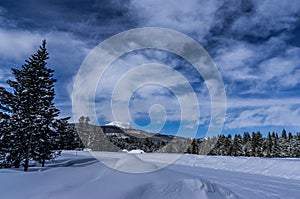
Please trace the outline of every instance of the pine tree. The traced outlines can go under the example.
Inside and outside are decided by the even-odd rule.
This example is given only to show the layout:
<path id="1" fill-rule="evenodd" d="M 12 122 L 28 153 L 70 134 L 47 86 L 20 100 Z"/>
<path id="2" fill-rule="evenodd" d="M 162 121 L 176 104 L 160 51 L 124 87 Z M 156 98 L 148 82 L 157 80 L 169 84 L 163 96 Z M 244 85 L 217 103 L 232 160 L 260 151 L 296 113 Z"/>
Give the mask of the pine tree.
<path id="1" fill-rule="evenodd" d="M 300 133 L 298 132 L 294 138 L 295 139 L 294 143 L 295 141 L 293 148 L 293 157 L 300 157 Z"/>
<path id="2" fill-rule="evenodd" d="M 223 136 L 219 135 L 216 137 L 212 137 L 215 139 L 217 139 L 217 141 L 216 141 L 214 146 L 210 152 L 209 155 L 222 155 L 221 153 L 221 149 L 224 143 L 223 142 L 224 138 L 223 140 Z M 200 143 L 199 145 L 201 146 Z"/>
<path id="3" fill-rule="evenodd" d="M 12 111 L 10 106 L 10 101 L 12 98 L 11 94 L 4 89 L 5 88 L 0 87 L 0 161 L 0 167 L 10 167 L 8 166 L 12 164 L 9 161 L 9 155 L 10 157 L 12 151 L 10 145 L 12 142 L 10 131 L 10 127 L 9 123 L 10 115 Z"/>
<path id="4" fill-rule="evenodd" d="M 198 146 L 195 138 L 194 138 L 191 144 L 191 153 L 194 154 L 198 154 Z"/>
<path id="5" fill-rule="evenodd" d="M 251 150 L 251 137 L 249 133 L 248 132 L 244 132 L 243 137 L 242 143 L 243 145 L 242 149 L 243 151 L 243 155 L 246 156 L 250 156 Z"/>
<path id="6" fill-rule="evenodd" d="M 279 139 L 280 153 L 280 157 L 288 157 L 289 155 L 289 144 L 286 131 L 284 128 L 282 131 L 281 137 Z"/>
<path id="7" fill-rule="evenodd" d="M 23 66 L 21 70 L 15 69 L 11 69 L 16 80 L 8 80 L 7 82 L 14 92 L 9 95 L 10 100 L 4 100 L 6 107 L 9 107 L 10 111 L 9 124 L 8 131 L 11 136 L 10 148 L 13 153 L 8 153 L 10 157 L 8 157 L 13 163 L 15 167 L 18 167 L 23 160 L 24 171 L 27 171 L 29 166 L 29 160 L 35 160 L 39 162 L 44 166 L 46 160 L 49 160 L 54 158 L 56 154 L 53 150 L 56 143 L 58 132 L 53 129 L 58 125 L 55 118 L 59 115 L 59 110 L 55 108 L 53 100 L 55 95 L 54 86 L 56 79 L 52 78 L 54 70 L 47 68 L 48 53 L 46 49 L 46 41 L 44 40 L 38 51 L 29 58 Z M 1 93 L 1 98 L 10 92 L 2 90 Z"/>
<path id="8" fill-rule="evenodd" d="M 242 138 L 241 136 L 236 134 L 234 137 L 233 143 L 232 144 L 232 148 L 231 155 L 235 156 L 239 156 L 243 154 L 242 148 L 243 148 L 242 142 Z"/>
<path id="9" fill-rule="evenodd" d="M 272 132 L 272 136 L 271 134 L 272 140 L 271 155 L 273 157 L 280 157 L 280 150 L 281 152 L 279 144 L 279 138 L 277 133 Z"/>
<path id="10" fill-rule="evenodd" d="M 76 134 L 75 133 L 74 127 L 69 125 L 67 121 L 71 118 L 65 118 L 57 120 L 57 132 L 59 132 L 59 134 L 57 138 L 56 145 L 54 148 L 57 150 L 72 150 L 76 148 L 77 146 Z"/>
<path id="11" fill-rule="evenodd" d="M 265 157 L 271 157 L 273 156 L 272 151 L 272 143 L 273 145 L 272 137 L 270 132 L 268 132 L 268 135 L 263 144 L 263 152 Z"/>
<path id="12" fill-rule="evenodd" d="M 218 155 L 224 156 L 222 155 L 227 155 L 227 149 L 226 147 L 228 146 L 225 146 L 226 139 L 225 135 L 221 135 L 218 140 L 217 144 L 218 150 L 219 148 L 218 153 Z"/>
<path id="13" fill-rule="evenodd" d="M 263 155 L 263 141 L 262 134 L 258 131 L 257 133 L 253 132 L 252 134 L 251 147 L 251 155 L 257 157 L 262 157 Z"/>
<path id="14" fill-rule="evenodd" d="M 232 138 L 231 134 L 228 134 L 226 138 L 225 136 L 224 145 L 224 149 L 225 147 L 224 154 L 224 155 L 228 156 L 229 155 L 232 153 Z"/>
<path id="15" fill-rule="evenodd" d="M 287 134 L 285 129 L 282 130 L 282 134 L 281 138 L 286 139 L 287 139 Z"/>

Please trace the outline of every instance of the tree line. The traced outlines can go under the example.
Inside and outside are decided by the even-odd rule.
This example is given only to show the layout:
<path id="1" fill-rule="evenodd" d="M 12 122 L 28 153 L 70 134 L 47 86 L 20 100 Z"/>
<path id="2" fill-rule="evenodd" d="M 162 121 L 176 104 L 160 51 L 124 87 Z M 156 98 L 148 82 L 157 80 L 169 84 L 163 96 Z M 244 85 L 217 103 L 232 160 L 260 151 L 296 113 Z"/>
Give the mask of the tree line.
<path id="1" fill-rule="evenodd" d="M 251 134 L 245 131 L 243 135 L 235 134 L 233 138 L 231 134 L 226 135 L 220 135 L 215 137 L 204 139 L 193 139 L 193 140 L 186 153 L 199 154 L 217 155 L 224 156 L 242 156 L 265 157 L 300 157 L 300 132 L 295 135 L 291 133 L 287 133 L 285 129 L 283 129 L 280 137 L 276 132 L 269 132 L 265 138 L 260 132 L 253 132 Z"/>

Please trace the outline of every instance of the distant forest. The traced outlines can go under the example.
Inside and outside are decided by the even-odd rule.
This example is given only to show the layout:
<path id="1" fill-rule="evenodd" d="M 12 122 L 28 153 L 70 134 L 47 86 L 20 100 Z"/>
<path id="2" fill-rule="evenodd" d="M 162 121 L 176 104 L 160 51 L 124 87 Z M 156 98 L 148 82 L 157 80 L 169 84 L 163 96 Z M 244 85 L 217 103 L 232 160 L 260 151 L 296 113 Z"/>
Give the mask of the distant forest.
<path id="1" fill-rule="evenodd" d="M 209 149 L 208 155 L 235 156 L 242 156 L 265 157 L 269 158 L 274 157 L 300 157 L 300 132 L 295 135 L 291 133 L 287 133 L 284 128 L 280 136 L 274 132 L 270 133 L 264 138 L 260 132 L 252 132 L 251 135 L 247 132 L 244 132 L 243 135 L 236 134 L 233 138 L 231 134 L 226 135 L 218 135 L 220 136 L 204 139 L 194 139 L 191 145 L 188 149 L 188 153 L 198 154 L 202 154 Z"/>
<path id="2" fill-rule="evenodd" d="M 284 128 L 279 136 L 277 132 L 268 133 L 265 137 L 259 132 L 251 132 L 253 133 L 244 132 L 243 135 L 237 134 L 233 136 L 231 134 L 215 136 L 215 137 L 194 139 L 188 138 L 182 138 L 167 136 L 171 139 L 160 139 L 155 133 L 152 137 L 144 138 L 129 137 L 125 138 L 115 136 L 106 136 L 109 140 L 111 142 L 120 149 L 125 149 L 129 150 L 136 149 L 141 149 L 147 152 L 178 153 L 185 153 L 207 155 L 232 156 L 263 157 L 271 158 L 274 157 L 278 158 L 281 157 L 300 157 L 300 133 L 293 135 L 290 131 L 288 134 Z M 75 134 L 71 136 L 65 136 L 65 138 L 69 138 L 71 140 L 65 140 L 62 149 L 70 149 L 79 148 L 83 146 L 81 142 L 77 142 L 80 140 L 77 136 L 76 130 L 89 129 L 88 124 L 85 128 L 83 122 L 81 122 L 81 128 L 75 129 L 75 127 L 73 133 Z M 93 137 L 93 132 L 91 131 L 88 135 Z"/>

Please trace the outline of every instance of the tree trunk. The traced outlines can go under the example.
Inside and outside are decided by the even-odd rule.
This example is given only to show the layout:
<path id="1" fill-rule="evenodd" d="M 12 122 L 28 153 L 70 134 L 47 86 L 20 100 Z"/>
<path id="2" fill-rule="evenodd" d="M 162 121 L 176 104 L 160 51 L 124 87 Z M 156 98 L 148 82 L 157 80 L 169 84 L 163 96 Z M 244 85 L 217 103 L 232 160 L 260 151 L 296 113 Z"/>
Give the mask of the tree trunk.
<path id="1" fill-rule="evenodd" d="M 30 132 L 29 137 L 29 141 L 26 154 L 25 158 L 24 167 L 24 171 L 28 171 L 29 164 L 29 160 L 31 148 L 32 140 L 32 135 Z"/>
<path id="2" fill-rule="evenodd" d="M 24 171 L 28 171 L 29 159 L 25 159 L 24 166 Z"/>
<path id="3" fill-rule="evenodd" d="M 19 168 L 20 166 L 20 162 L 22 161 L 18 160 L 15 160 L 14 162 L 14 166 L 15 168 Z"/>

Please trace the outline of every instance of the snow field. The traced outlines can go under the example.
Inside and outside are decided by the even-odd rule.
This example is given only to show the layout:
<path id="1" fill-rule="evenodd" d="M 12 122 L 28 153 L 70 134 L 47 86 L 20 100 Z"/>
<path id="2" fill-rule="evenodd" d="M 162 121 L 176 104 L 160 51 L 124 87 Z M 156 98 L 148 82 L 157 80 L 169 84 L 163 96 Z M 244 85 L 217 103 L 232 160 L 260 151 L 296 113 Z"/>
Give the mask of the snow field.
<path id="1" fill-rule="evenodd" d="M 198 198 L 229 199 L 242 198 L 298 198 L 300 191 L 299 171 L 295 168 L 300 168 L 298 159 L 271 159 L 199 156 L 195 155 L 184 155 L 173 164 L 157 170 L 163 163 L 174 159 L 175 154 L 139 154 L 103 152 L 95 152 L 100 161 L 110 164 L 110 168 L 99 162 L 87 151 L 64 151 L 61 157 L 48 163 L 45 168 L 35 167 L 31 168 L 29 172 L 25 173 L 20 170 L 12 169 L 0 169 L 0 184 L 1 198 L 41 199 L 46 198 L 104 198 L 122 198 L 128 199 L 143 198 L 147 199 L 154 198 L 160 198 L 164 199 L 171 198 L 189 199 Z M 152 172 L 138 173 L 145 170 L 153 170 Z"/>

